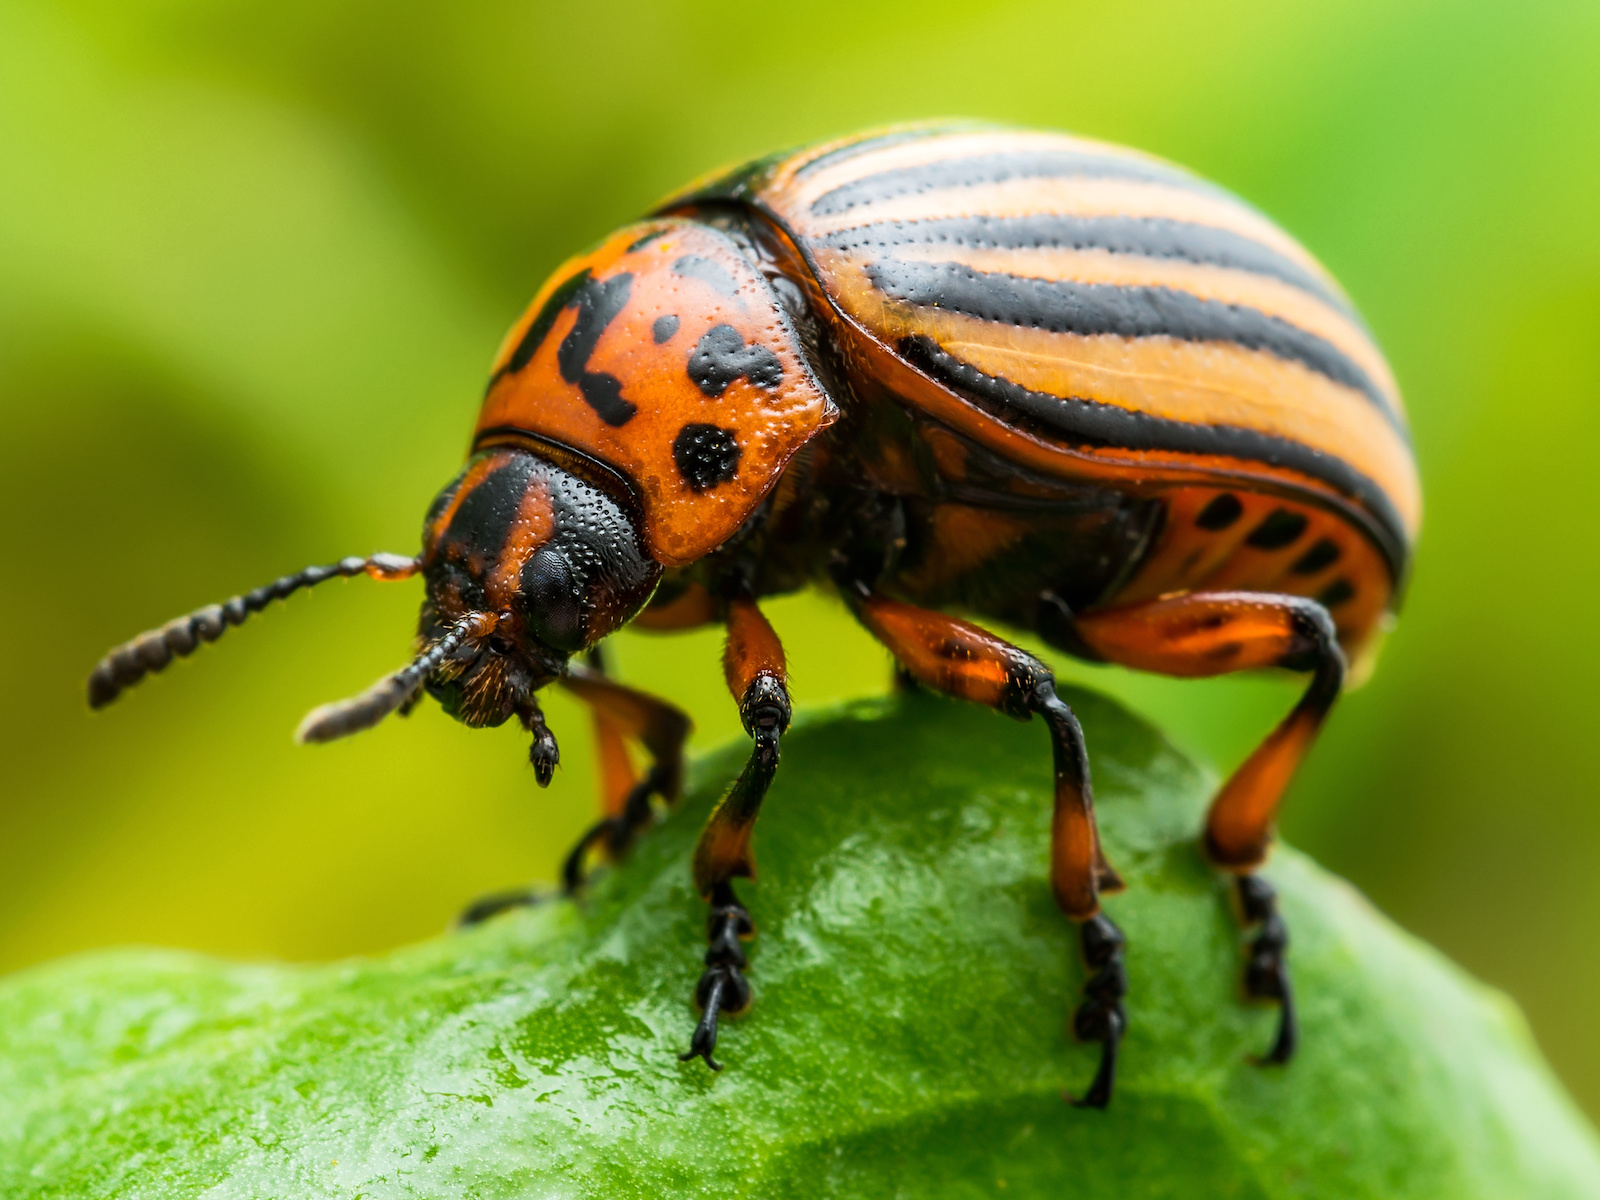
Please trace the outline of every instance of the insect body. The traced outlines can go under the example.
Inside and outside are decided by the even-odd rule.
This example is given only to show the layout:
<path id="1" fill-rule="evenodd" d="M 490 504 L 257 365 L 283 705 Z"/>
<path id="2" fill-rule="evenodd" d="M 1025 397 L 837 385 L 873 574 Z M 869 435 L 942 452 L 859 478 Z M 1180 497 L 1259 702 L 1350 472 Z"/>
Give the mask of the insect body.
<path id="1" fill-rule="evenodd" d="M 316 742 L 364 728 L 428 692 L 469 726 L 523 722 L 539 782 L 547 784 L 559 753 L 536 700 L 539 688 L 558 682 L 594 707 L 606 782 L 603 816 L 567 860 L 566 884 L 578 886 L 589 850 L 620 853 L 651 817 L 651 797 L 676 798 L 687 719 L 676 709 L 608 679 L 592 662 L 596 643 L 631 620 L 657 629 L 724 623 L 727 680 L 755 748 L 708 823 L 694 856 L 695 885 L 713 907 L 690 1051 L 713 1067 L 719 1015 L 749 1004 L 743 941 L 754 933 L 733 881 L 754 875 L 751 833 L 791 715 L 781 644 L 759 609 L 761 598 L 816 583 L 832 588 L 918 684 L 1046 724 L 1055 754 L 1052 884 L 1092 972 L 1073 1029 L 1103 1050 L 1084 1104 L 1107 1104 L 1126 1018 L 1123 938 L 1099 902 L 1122 884 L 1100 849 L 1082 732 L 1044 663 L 947 609 L 1035 633 L 1067 654 L 1186 677 L 1273 666 L 1311 673 L 1305 696 L 1217 794 L 1203 831 L 1207 855 L 1233 879 L 1252 942 L 1245 989 L 1281 1006 L 1279 1033 L 1265 1061 L 1287 1062 L 1297 1040 L 1282 921 L 1260 867 L 1285 785 L 1397 593 L 1420 518 L 1420 492 L 1398 394 L 1385 362 L 1339 287 L 1296 242 L 1242 202 L 1174 167 L 1129 151 L 1060 135 L 975 127 L 916 127 L 865 135 L 777 156 L 701 183 L 557 270 L 507 337 L 496 359 L 468 463 L 427 513 L 419 556 L 354 559 L 310 570 L 147 634 L 108 655 L 89 681 L 94 706 L 275 599 L 332 575 L 425 576 L 418 659 L 359 697 L 312 712 L 299 737 Z M 622 745 L 641 740 L 654 765 L 635 781 Z"/>

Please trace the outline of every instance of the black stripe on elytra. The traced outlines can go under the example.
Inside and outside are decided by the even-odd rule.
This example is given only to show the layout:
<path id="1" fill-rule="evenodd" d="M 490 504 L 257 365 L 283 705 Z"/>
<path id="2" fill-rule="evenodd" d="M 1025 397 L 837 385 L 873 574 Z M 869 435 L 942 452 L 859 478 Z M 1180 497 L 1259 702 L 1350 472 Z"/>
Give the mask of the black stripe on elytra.
<path id="1" fill-rule="evenodd" d="M 1359 321 L 1346 299 L 1317 274 L 1272 247 L 1231 230 L 1160 217 L 1037 215 L 1003 217 L 984 215 L 916 221 L 879 222 L 837 232 L 822 239 L 827 246 L 848 251 L 882 253 L 904 245 L 945 245 L 989 249 L 1049 249 L 1100 250 L 1115 254 L 1174 260 L 1245 271 L 1270 277 L 1307 292 Z"/>
<path id="2" fill-rule="evenodd" d="M 868 138 L 835 148 L 816 157 L 796 168 L 794 175 L 798 178 L 805 178 L 826 167 L 892 146 L 960 131 L 950 127 L 929 127 L 931 128 L 901 130 Z"/>
<path id="3" fill-rule="evenodd" d="M 722 294 L 731 297 L 737 294 L 738 287 L 732 275 L 721 264 L 699 255 L 685 255 L 674 262 L 671 267 L 672 273 L 681 277 L 700 279 Z"/>
<path id="4" fill-rule="evenodd" d="M 886 200 L 946 188 L 977 186 L 1027 178 L 1096 178 L 1161 183 L 1215 195 L 1228 196 L 1221 189 L 1175 167 L 1131 157 L 1079 151 L 1055 150 L 1051 151 L 1016 151 L 959 157 L 872 173 L 830 190 L 813 201 L 809 209 L 814 216 L 829 216 Z"/>
<path id="5" fill-rule="evenodd" d="M 991 411 L 1016 413 L 1045 430 L 1087 445 L 1231 457 L 1294 470 L 1326 483 L 1358 503 L 1373 518 L 1369 530 L 1397 580 L 1404 577 L 1408 546 L 1403 523 L 1388 496 L 1375 482 L 1340 459 L 1294 440 L 1234 426 L 1187 423 L 1103 403 L 1036 392 L 983 372 L 941 349 L 930 337 L 912 336 L 898 342 L 901 354 L 932 377 L 981 401 Z"/>
<path id="6" fill-rule="evenodd" d="M 930 263 L 883 259 L 864 268 L 873 284 L 889 298 L 1005 324 L 1077 335 L 1112 335 L 1130 338 L 1165 336 L 1192 342 L 1228 342 L 1294 362 L 1367 396 L 1404 438 L 1407 434 L 1388 400 L 1364 370 L 1325 339 L 1257 309 L 1206 299 L 1176 289 L 1040 280 L 1007 274 L 982 272 L 960 263 Z"/>
<path id="7" fill-rule="evenodd" d="M 628 272 L 620 272 L 603 280 L 586 279 L 570 301 L 577 307 L 577 319 L 557 350 L 557 363 L 563 379 L 578 386 L 584 399 L 609 426 L 622 426 L 635 415 L 637 407 L 620 395 L 621 382 L 612 374 L 587 371 L 587 364 L 604 330 L 626 305 L 634 276 Z"/>

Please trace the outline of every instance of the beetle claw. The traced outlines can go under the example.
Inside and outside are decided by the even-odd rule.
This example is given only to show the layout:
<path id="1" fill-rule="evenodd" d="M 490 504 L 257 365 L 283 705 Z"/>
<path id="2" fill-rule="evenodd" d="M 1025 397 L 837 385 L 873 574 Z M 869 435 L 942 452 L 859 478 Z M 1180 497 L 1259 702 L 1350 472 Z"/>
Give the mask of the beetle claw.
<path id="1" fill-rule="evenodd" d="M 1256 1066 L 1284 1065 L 1292 1059 L 1298 1043 L 1298 1024 L 1286 958 L 1289 941 L 1287 926 L 1278 910 L 1275 889 L 1257 875 L 1243 875 L 1236 881 L 1245 924 L 1259 924 L 1259 932 L 1251 943 L 1244 978 L 1245 994 L 1252 999 L 1275 1001 L 1281 1011 L 1273 1047 L 1264 1055 L 1251 1056 L 1249 1061 Z"/>
<path id="2" fill-rule="evenodd" d="M 555 893 L 540 889 L 525 889 L 484 895 L 471 904 L 456 918 L 455 928 L 468 928 L 482 923 L 502 913 L 515 908 L 536 906 L 552 898 Z"/>
<path id="3" fill-rule="evenodd" d="M 1127 979 L 1123 958 L 1125 940 L 1119 928 L 1104 913 L 1098 913 L 1080 925 L 1080 937 L 1084 960 L 1093 973 L 1084 986 L 1085 998 L 1074 1013 L 1072 1025 L 1074 1035 L 1081 1041 L 1100 1043 L 1102 1048 L 1100 1063 L 1088 1091 L 1080 1098 L 1066 1097 L 1073 1106 L 1105 1109 L 1113 1093 L 1120 1046 L 1127 1024 L 1126 1010 L 1122 1002 L 1127 992 Z"/>
<path id="4" fill-rule="evenodd" d="M 713 905 L 708 923 L 708 948 L 705 955 L 706 968 L 696 986 L 695 1001 L 703 1012 L 692 1036 L 689 1050 L 679 1055 L 681 1062 L 700 1056 L 713 1071 L 720 1071 L 723 1066 L 712 1058 L 718 1035 L 718 1021 L 721 1014 L 736 1015 L 747 1009 L 752 1001 L 751 987 L 743 974 L 748 962 L 741 941 L 754 935 L 754 926 L 747 910 L 739 902 L 730 884 L 718 884 L 713 893 Z"/>

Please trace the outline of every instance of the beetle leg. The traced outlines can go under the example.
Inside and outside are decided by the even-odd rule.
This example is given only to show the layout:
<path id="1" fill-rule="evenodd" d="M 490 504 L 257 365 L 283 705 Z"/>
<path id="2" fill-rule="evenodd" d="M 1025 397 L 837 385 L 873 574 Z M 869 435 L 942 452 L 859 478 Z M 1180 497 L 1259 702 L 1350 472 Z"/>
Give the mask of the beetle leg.
<path id="1" fill-rule="evenodd" d="M 649 798 L 657 794 L 669 803 L 677 799 L 683 773 L 683 747 L 691 727 L 688 716 L 672 705 L 606 678 L 598 669 L 574 665 L 562 683 L 592 707 L 600 743 L 603 817 L 587 830 L 564 861 L 562 893 L 570 894 L 583 885 L 583 865 L 590 849 L 599 844 L 612 858 L 621 855 L 653 816 Z M 547 786 L 559 761 L 559 750 L 536 701 L 530 698 L 517 712 L 533 739 L 529 754 L 540 786 Z M 459 927 L 477 924 L 509 909 L 538 904 L 553 894 L 543 889 L 521 889 L 488 895 L 472 903 L 457 920 Z M 635 781 L 622 739 L 629 736 L 640 738 L 655 759 L 643 780 Z M 621 767 L 606 760 L 610 754 L 620 759 Z"/>
<path id="2" fill-rule="evenodd" d="M 627 809 L 629 800 L 639 783 L 638 775 L 628 754 L 624 727 L 606 712 L 594 707 L 591 712 L 595 741 L 598 772 L 598 803 L 601 817 L 617 817 Z M 601 650 L 597 645 L 587 656 L 588 665 L 597 672 L 605 674 L 605 665 Z"/>
<path id="3" fill-rule="evenodd" d="M 972 624 L 884 597 L 863 586 L 852 586 L 844 591 L 858 618 L 893 654 L 900 665 L 920 684 L 957 698 L 982 703 L 1019 719 L 1041 715 L 1050 731 L 1054 760 L 1055 796 L 1051 841 L 1052 888 L 1059 907 L 1079 928 L 1082 955 L 1091 974 L 1071 1024 L 1076 1037 L 1102 1045 L 1100 1065 L 1089 1089 L 1076 1104 L 1103 1109 L 1110 1100 L 1127 1016 L 1123 1001 L 1127 991 L 1122 932 L 1100 909 L 1100 892 L 1120 890 L 1123 883 L 1104 858 L 1094 814 L 1090 773 L 1081 728 L 1070 708 L 1057 696 L 1052 672 L 1036 658 Z"/>
<path id="4" fill-rule="evenodd" d="M 1225 784 L 1210 806 L 1204 837 L 1205 852 L 1214 864 L 1236 876 L 1242 922 L 1259 928 L 1250 947 L 1244 987 L 1249 997 L 1277 1002 L 1282 1016 L 1272 1049 L 1257 1062 L 1283 1064 L 1294 1054 L 1298 1032 L 1286 960 L 1288 937 L 1272 888 L 1256 874 L 1271 844 L 1274 820 L 1285 789 L 1342 688 L 1347 666 L 1330 615 L 1320 603 L 1303 597 L 1237 592 L 1198 593 L 1084 614 L 1072 620 L 1072 634 L 1100 659 L 1140 669 L 1187 677 L 1213 676 L 1245 669 L 1273 666 L 1312 671 L 1312 680 L 1298 704 Z"/>
<path id="5" fill-rule="evenodd" d="M 546 724 L 542 711 L 531 695 L 516 711 L 524 727 L 533 737 L 529 755 L 539 787 L 548 786 L 560 756 L 556 740 Z M 468 927 L 478 924 L 513 908 L 528 907 L 541 903 L 555 893 L 547 889 L 526 888 L 494 893 L 478 898 L 459 915 L 456 921 L 457 927 Z"/>
<path id="6" fill-rule="evenodd" d="M 598 845 L 614 860 L 624 854 L 640 831 L 652 821 L 651 796 L 660 796 L 668 805 L 678 800 L 683 776 L 683 748 L 692 726 L 686 714 L 667 702 L 609 679 L 599 668 L 574 664 L 560 682 L 592 708 L 601 760 L 603 815 L 581 838 L 563 862 L 563 889 L 571 894 L 584 883 L 584 866 L 589 850 Z M 638 738 L 652 757 L 652 764 L 642 780 L 636 780 L 624 746 L 624 737 Z"/>
<path id="7" fill-rule="evenodd" d="M 725 676 L 731 693 L 738 698 L 742 723 L 755 744 L 743 771 L 711 815 L 693 854 L 694 886 L 711 905 L 705 966 L 694 995 L 702 1014 L 692 1036 L 690 1048 L 679 1056 L 684 1062 L 699 1056 L 715 1071 L 722 1067 L 712 1056 L 717 1040 L 719 1014 L 735 1014 L 748 1007 L 752 993 L 743 973 L 748 963 L 741 942 L 754 936 L 754 924 L 732 888 L 732 879 L 756 877 L 750 839 L 761 804 L 777 768 L 780 738 L 790 723 L 792 707 L 787 687 L 785 657 L 777 635 L 753 601 L 740 598 L 728 602 L 726 619 L 728 635 L 724 659 Z"/>

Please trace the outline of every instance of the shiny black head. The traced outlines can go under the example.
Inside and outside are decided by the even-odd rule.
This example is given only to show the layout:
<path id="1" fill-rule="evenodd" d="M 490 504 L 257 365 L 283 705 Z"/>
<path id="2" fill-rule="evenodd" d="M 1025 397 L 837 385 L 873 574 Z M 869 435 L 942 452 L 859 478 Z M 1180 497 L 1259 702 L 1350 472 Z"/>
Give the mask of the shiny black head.
<path id="1" fill-rule="evenodd" d="M 428 591 L 421 618 L 420 635 L 430 644 L 475 613 L 493 619 L 488 636 L 466 640 L 430 675 L 426 687 L 451 714 L 471 726 L 499 725 L 537 690 L 561 672 L 568 657 L 589 647 L 627 622 L 649 597 L 662 571 L 644 549 L 633 512 L 607 491 L 544 456 L 523 448 L 501 447 L 479 452 L 435 501 L 425 521 L 422 563 Z"/>

